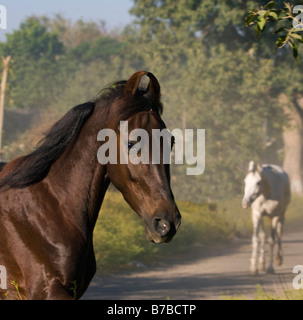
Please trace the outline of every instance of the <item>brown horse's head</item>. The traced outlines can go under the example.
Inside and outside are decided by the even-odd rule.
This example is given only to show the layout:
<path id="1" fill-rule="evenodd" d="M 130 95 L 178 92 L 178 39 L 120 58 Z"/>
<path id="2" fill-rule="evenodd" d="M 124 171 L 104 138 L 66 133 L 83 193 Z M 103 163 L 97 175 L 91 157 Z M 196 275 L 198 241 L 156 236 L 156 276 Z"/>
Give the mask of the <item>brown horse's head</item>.
<path id="1" fill-rule="evenodd" d="M 125 84 L 122 97 L 114 103 L 113 107 L 119 116 L 119 122 L 112 123 L 112 128 L 117 137 L 116 153 L 118 161 L 114 163 L 108 162 L 107 171 L 111 181 L 117 189 L 121 191 L 125 199 L 143 220 L 146 230 L 147 239 L 156 243 L 169 242 L 175 234 L 181 222 L 181 216 L 174 199 L 170 184 L 170 173 L 169 164 L 163 161 L 164 146 L 171 145 L 172 137 L 166 129 L 165 125 L 160 116 L 162 105 L 160 101 L 160 86 L 157 80 L 150 72 L 141 71 L 134 74 Z M 153 137 L 155 132 L 162 132 L 163 128 L 165 133 L 161 139 L 157 141 Z"/>

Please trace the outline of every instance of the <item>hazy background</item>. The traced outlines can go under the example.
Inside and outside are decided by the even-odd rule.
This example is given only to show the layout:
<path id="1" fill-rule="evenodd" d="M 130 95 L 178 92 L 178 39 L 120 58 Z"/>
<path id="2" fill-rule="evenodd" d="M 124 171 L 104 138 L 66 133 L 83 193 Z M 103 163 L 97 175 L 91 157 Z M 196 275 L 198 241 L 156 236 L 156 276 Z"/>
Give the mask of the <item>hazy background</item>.
<path id="1" fill-rule="evenodd" d="M 15 29 L 17 29 L 22 21 L 27 17 L 34 15 L 52 15 L 60 13 L 65 17 L 73 21 L 80 19 L 87 21 L 97 21 L 102 20 L 106 22 L 107 26 L 111 29 L 117 28 L 122 29 L 133 19 L 128 12 L 132 6 L 132 0 L 114 0 L 110 1 L 100 0 L 89 0 L 85 1 L 77 0 L 66 0 L 62 1 L 58 0 L 49 1 L 29 0 L 28 1 L 14 0 L 5 1 L 5 0 L 0 3 L 7 8 L 8 14 L 8 31 L 0 30 L 0 40 L 5 40 L 5 33 L 10 33 Z"/>
<path id="2" fill-rule="evenodd" d="M 166 246 L 156 246 L 145 241 L 143 225 L 118 193 L 110 192 L 105 201 L 94 234 L 94 244 L 99 270 L 110 270 L 137 260 L 149 263 L 161 255 L 165 258 L 183 253 L 194 247 L 201 251 L 205 245 L 251 235 L 251 223 L 248 211 L 241 210 L 241 197 L 243 190 L 243 182 L 249 161 L 279 164 L 288 172 L 291 180 L 293 199 L 286 221 L 295 224 L 303 219 L 301 214 L 303 189 L 302 176 L 303 90 L 303 67 L 293 59 L 289 46 L 276 50 L 277 37 L 274 32 L 280 25 L 271 24 L 257 39 L 255 27 L 245 27 L 244 20 L 250 10 L 269 1 L 231 0 L 152 0 L 113 0 L 109 1 L 91 0 L 82 1 L 76 0 L 28 1 L 4 0 L 0 3 L 6 6 L 8 13 L 8 31 L 0 30 L 0 57 L 11 56 L 6 90 L 4 126 L 4 136 L 1 158 L 7 161 L 30 152 L 41 138 L 43 132 L 72 107 L 95 97 L 103 87 L 116 80 L 127 79 L 137 70 L 148 70 L 155 74 L 161 85 L 164 108 L 163 118 L 169 129 L 206 129 L 206 171 L 200 176 L 186 176 L 185 166 L 171 166 L 172 188 L 183 218 L 181 227 L 175 239 Z"/>
<path id="3" fill-rule="evenodd" d="M 302 66 L 293 59 L 288 45 L 276 51 L 274 30 L 280 25 L 272 25 L 257 39 L 255 28 L 245 26 L 244 20 L 250 9 L 269 1 L 233 1 L 190 0 L 179 2 L 170 0 L 100 1 L 95 0 L 79 1 L 21 1 L 11 0 L 0 3 L 7 7 L 8 31 L 1 31 L 0 53 L 2 57 L 11 56 L 6 92 L 4 130 L 4 141 L 2 159 L 9 160 L 16 156 L 31 151 L 40 137 L 39 133 L 60 117 L 73 106 L 95 97 L 101 88 L 115 80 L 128 79 L 132 73 L 144 69 L 153 72 L 161 83 L 164 106 L 163 118 L 169 128 L 206 129 L 206 168 L 203 175 L 186 177 L 185 166 L 172 166 L 172 185 L 178 199 L 203 203 L 240 196 L 243 189 L 243 180 L 250 160 L 281 165 L 290 174 L 293 193 L 303 194 L 302 171 L 302 117 L 303 113 Z"/>

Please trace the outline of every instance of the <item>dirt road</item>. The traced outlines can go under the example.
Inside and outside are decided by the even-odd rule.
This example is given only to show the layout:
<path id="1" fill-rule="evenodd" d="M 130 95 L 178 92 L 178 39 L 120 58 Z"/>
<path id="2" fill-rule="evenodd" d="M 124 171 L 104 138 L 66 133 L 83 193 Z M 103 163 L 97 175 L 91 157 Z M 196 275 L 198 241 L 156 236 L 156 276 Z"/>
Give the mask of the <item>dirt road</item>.
<path id="1" fill-rule="evenodd" d="M 186 299 L 200 300 L 207 299 L 223 299 L 227 296 L 244 296 L 250 299 L 254 299 L 257 291 L 256 287 L 260 285 L 266 293 L 273 294 L 277 296 L 285 296 L 285 290 L 292 289 L 292 281 L 295 276 L 292 272 L 294 265 L 303 265 L 303 231 L 285 232 L 283 244 L 284 256 L 284 264 L 280 267 L 276 267 L 275 275 L 262 273 L 257 276 L 251 276 L 249 272 L 249 265 L 251 246 L 249 240 L 236 240 L 232 242 L 216 245 L 211 248 L 196 247 L 181 261 L 177 259 L 172 259 L 156 266 L 138 268 L 134 271 L 105 277 L 96 277 L 91 284 L 83 299 L 117 300 L 122 299 Z"/>

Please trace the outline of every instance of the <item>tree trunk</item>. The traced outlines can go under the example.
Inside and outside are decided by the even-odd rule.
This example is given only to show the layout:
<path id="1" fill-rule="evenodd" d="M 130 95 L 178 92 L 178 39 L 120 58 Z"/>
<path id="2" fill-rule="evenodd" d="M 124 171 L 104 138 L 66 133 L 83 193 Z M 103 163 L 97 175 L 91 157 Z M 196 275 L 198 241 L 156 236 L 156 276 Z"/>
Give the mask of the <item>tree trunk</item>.
<path id="1" fill-rule="evenodd" d="M 302 118 L 299 109 L 295 105 L 291 103 L 286 95 L 283 92 L 279 97 L 279 102 L 283 104 L 284 115 L 288 118 L 288 124 L 284 126 L 283 131 L 284 153 L 284 159 L 283 166 L 284 170 L 288 173 L 290 179 L 291 189 L 292 193 L 303 194 L 303 186 L 301 174 L 301 166 L 302 144 Z"/>
<path id="2" fill-rule="evenodd" d="M 2 134 L 3 128 L 4 114 L 5 94 L 7 78 L 9 66 L 9 63 L 11 59 L 11 56 L 9 56 L 5 58 L 2 58 L 3 68 L 1 85 L 0 94 L 0 152 L 2 152 Z"/>

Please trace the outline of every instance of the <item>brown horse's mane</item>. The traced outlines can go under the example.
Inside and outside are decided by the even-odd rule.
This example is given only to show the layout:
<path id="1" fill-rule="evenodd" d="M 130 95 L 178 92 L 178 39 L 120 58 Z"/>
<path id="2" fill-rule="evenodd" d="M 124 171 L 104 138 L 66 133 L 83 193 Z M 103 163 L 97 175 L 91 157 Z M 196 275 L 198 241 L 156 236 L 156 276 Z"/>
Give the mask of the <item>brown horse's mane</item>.
<path id="1" fill-rule="evenodd" d="M 29 154 L 16 159 L 6 165 L 3 171 L 4 176 L 0 181 L 0 189 L 4 187 L 11 188 L 23 188 L 39 182 L 46 177 L 52 164 L 61 156 L 68 146 L 79 134 L 83 126 L 93 113 L 97 105 L 109 110 L 110 106 L 115 99 L 122 99 L 121 110 L 119 110 L 119 114 L 115 115 L 118 120 L 125 120 L 140 111 L 145 110 L 152 110 L 161 114 L 163 109 L 160 101 L 147 92 L 142 92 L 132 96 L 125 96 L 124 88 L 127 81 L 116 81 L 100 91 L 96 99 L 76 106 L 67 112 L 59 121 L 54 124 L 37 146 L 35 150 Z"/>
<path id="2" fill-rule="evenodd" d="M 44 138 L 40 142 L 34 151 L 27 155 L 14 160 L 14 165 L 15 169 L 7 174 L 0 182 L 0 188 L 6 186 L 10 188 L 23 188 L 40 181 L 47 175 L 51 166 L 62 154 L 71 141 L 80 131 L 87 119 L 90 117 L 94 110 L 95 104 L 92 102 L 87 102 L 71 109 L 63 118 L 53 125 L 51 129 L 46 134 Z M 5 169 L 11 165 L 7 163 Z"/>

